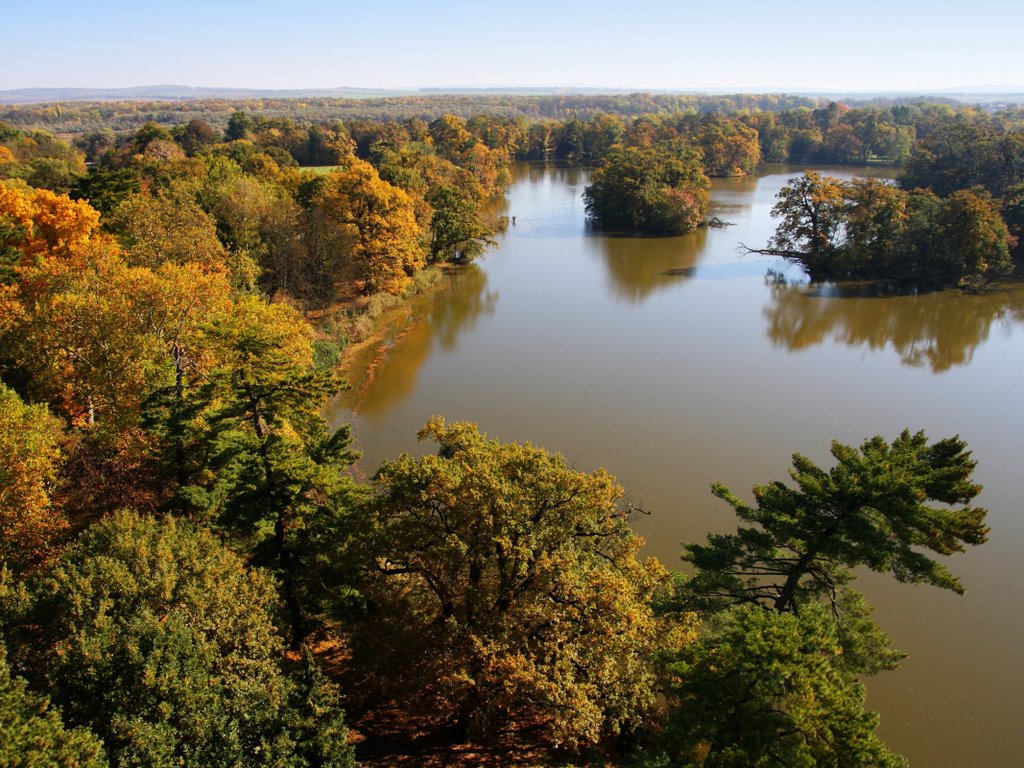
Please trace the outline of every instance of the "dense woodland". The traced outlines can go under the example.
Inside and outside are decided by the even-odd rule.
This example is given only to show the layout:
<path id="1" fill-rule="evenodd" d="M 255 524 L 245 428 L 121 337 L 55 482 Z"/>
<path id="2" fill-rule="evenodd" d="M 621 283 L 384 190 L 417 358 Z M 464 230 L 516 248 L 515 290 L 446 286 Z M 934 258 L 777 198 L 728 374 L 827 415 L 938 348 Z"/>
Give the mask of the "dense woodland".
<path id="1" fill-rule="evenodd" d="M 0 120 L 21 127 L 47 129 L 57 133 L 80 133 L 107 128 L 119 131 L 135 130 L 148 121 L 168 126 L 181 125 L 198 118 L 222 129 L 235 111 L 313 123 L 347 120 L 399 121 L 415 117 L 430 121 L 448 113 L 465 118 L 480 114 L 535 120 L 563 120 L 573 115 L 584 120 L 604 112 L 628 118 L 646 114 L 684 112 L 731 113 L 743 110 L 767 112 L 827 107 L 828 99 L 779 94 L 697 95 L 635 93 L 602 95 L 424 94 L 413 96 L 369 98 L 330 98 L 324 97 L 237 99 L 187 99 L 171 101 L 146 101 L 142 100 L 48 103 L 4 106 Z M 947 100 L 877 100 L 864 103 L 881 107 L 907 103 L 939 103 L 954 109 L 958 102 Z"/>
<path id="2" fill-rule="evenodd" d="M 499 113 L 311 121 L 308 104 L 283 104 L 296 118 L 234 108 L 222 122 L 124 123 L 141 105 L 105 105 L 113 124 L 84 122 L 99 105 L 62 107 L 89 126 L 68 142 L 19 119 L 0 125 L 0 518 L 0 765 L 173 766 L 343 766 L 415 750 L 417 733 L 450 744 L 493 745 L 531 760 L 657 766 L 892 766 L 904 764 L 873 735 L 878 716 L 864 709 L 863 678 L 896 666 L 900 658 L 852 585 L 858 566 L 961 593 L 943 558 L 987 537 L 969 450 L 958 437 L 931 441 L 920 433 L 831 447 L 835 466 L 824 469 L 795 453 L 790 480 L 755 486 L 752 505 L 722 486 L 713 491 L 738 514 L 738 531 L 684 547 L 688 576 L 642 555 L 622 489 L 606 471 L 581 472 L 539 446 L 498 443 L 469 424 L 433 419 L 419 433 L 437 452 L 385 462 L 367 484 L 353 479 L 349 428 L 330 431 L 319 409 L 343 384 L 336 371 L 344 347 L 365 334 L 372 307 L 428 288 L 432 265 L 453 268 L 482 254 L 502 223 L 485 216 L 486 202 L 503 191 L 514 158 L 555 158 L 597 165 L 587 211 L 616 210 L 615 186 L 624 180 L 645 190 L 618 228 L 685 232 L 706 217 L 708 177 L 749 173 L 766 160 L 900 163 L 907 169 L 901 187 L 805 175 L 779 197 L 775 249 L 793 252 L 815 276 L 860 275 L 854 267 L 820 267 L 819 256 L 900 261 L 897 270 L 918 270 L 941 253 L 941 283 L 957 259 L 971 279 L 1007 273 L 1024 223 L 1024 153 L 1018 117 L 919 103 L 850 109 L 838 104 L 708 103 L 617 97 L 571 104 L 571 117 L 533 119 Z M 11 110 L 7 118 L 43 113 L 36 107 Z"/>

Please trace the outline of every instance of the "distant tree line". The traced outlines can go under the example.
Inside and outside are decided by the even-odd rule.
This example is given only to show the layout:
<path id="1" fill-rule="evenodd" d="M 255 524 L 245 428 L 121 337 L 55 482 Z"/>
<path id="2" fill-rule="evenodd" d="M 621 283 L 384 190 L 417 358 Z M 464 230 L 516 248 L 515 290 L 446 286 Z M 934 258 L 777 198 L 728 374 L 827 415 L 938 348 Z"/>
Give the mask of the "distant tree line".
<path id="1" fill-rule="evenodd" d="M 585 163 L 595 162 L 608 145 L 608 132 L 634 130 L 638 136 L 659 134 L 655 140 L 695 134 L 704 118 L 728 118 L 758 132 L 761 158 L 768 162 L 807 162 L 858 163 L 877 160 L 891 164 L 905 162 L 915 141 L 959 115 L 988 121 L 1002 131 L 1021 127 L 1024 111 L 1018 108 L 984 110 L 941 99 L 879 99 L 847 103 L 782 94 L 678 95 L 636 93 L 615 95 L 518 96 L 512 95 L 445 95 L 396 97 L 381 99 L 329 99 L 191 100 L 159 103 L 141 102 L 72 103 L 12 106 L 0 110 L 0 120 L 16 128 L 79 136 L 106 130 L 120 133 L 137 130 L 150 121 L 169 129 L 199 120 L 223 132 L 240 113 L 253 120 L 300 126 L 421 121 L 430 122 L 446 115 L 478 120 L 475 133 L 482 138 L 490 126 L 499 126 L 502 134 L 515 136 L 515 147 L 507 146 L 517 157 L 529 159 L 570 159 Z M 295 157 L 302 164 L 322 164 L 310 158 Z M 627 143 L 644 143 L 640 137 Z"/>
<path id="2" fill-rule="evenodd" d="M 145 101 L 63 102 L 0 107 L 0 120 L 22 127 L 47 129 L 60 134 L 82 133 L 104 128 L 122 131 L 136 129 L 146 122 L 155 122 L 167 126 L 184 124 L 194 119 L 201 119 L 223 129 L 232 114 L 239 111 L 274 118 L 289 118 L 299 122 L 329 122 L 340 120 L 402 121 L 413 117 L 431 121 L 446 114 L 467 118 L 481 113 L 505 118 L 548 119 L 561 120 L 573 115 L 586 119 L 603 112 L 629 117 L 646 114 L 695 110 L 699 112 L 772 111 L 805 107 L 812 109 L 827 105 L 828 99 L 781 94 L 693 95 L 634 93 L 630 94 L 588 95 L 441 94 L 372 98 L 322 98 L 196 99 L 172 101 Z"/>

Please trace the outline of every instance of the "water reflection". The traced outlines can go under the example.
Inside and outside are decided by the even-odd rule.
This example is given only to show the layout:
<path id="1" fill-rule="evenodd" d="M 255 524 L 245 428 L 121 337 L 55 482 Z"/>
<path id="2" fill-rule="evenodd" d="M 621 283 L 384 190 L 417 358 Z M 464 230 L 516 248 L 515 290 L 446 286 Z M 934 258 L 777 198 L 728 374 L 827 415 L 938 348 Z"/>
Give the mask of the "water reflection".
<path id="1" fill-rule="evenodd" d="M 609 276 L 613 294 L 632 303 L 640 303 L 649 297 L 653 292 L 693 276 L 707 239 L 707 228 L 700 228 L 694 232 L 680 237 L 645 238 L 641 237 L 613 237 L 594 235 L 592 239 L 598 245 Z"/>
<path id="2" fill-rule="evenodd" d="M 375 359 L 370 362 L 359 387 L 348 392 L 343 404 L 354 412 L 370 417 L 384 414 L 411 395 L 416 388 L 419 370 L 435 349 L 448 351 L 455 348 L 460 334 L 472 330 L 481 316 L 493 313 L 498 301 L 498 293 L 487 290 L 488 280 L 486 273 L 474 264 L 450 271 L 447 277 L 449 285 L 433 294 L 425 307 L 416 307 L 414 317 L 390 344 L 378 350 Z"/>
<path id="3" fill-rule="evenodd" d="M 513 177 L 516 182 L 526 180 L 533 184 L 576 187 L 589 181 L 589 169 L 580 166 L 553 162 L 543 163 L 525 162 L 515 165 Z"/>
<path id="4" fill-rule="evenodd" d="M 955 290 L 915 296 L 879 297 L 825 291 L 815 286 L 776 284 L 771 287 L 771 299 L 763 311 L 768 324 L 766 334 L 774 344 L 795 351 L 830 341 L 879 351 L 890 345 L 899 355 L 903 364 L 911 366 L 927 366 L 936 373 L 970 363 L 975 350 L 987 340 L 993 327 L 1024 323 L 1024 288 L 1012 287 L 981 295 L 965 295 Z"/>

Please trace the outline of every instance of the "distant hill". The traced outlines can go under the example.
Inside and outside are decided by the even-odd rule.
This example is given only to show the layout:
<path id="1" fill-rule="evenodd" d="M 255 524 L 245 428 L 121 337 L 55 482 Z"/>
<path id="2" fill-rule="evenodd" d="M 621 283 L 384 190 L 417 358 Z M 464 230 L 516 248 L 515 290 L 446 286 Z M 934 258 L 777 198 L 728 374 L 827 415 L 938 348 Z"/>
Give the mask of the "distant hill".
<path id="1" fill-rule="evenodd" d="M 779 94 L 859 100 L 884 98 L 943 97 L 971 103 L 1024 103 L 1024 86 L 967 86 L 921 91 L 847 91 L 814 89 L 803 87 L 779 88 L 756 87 L 656 89 L 642 88 L 614 88 L 593 86 L 556 87 L 552 86 L 482 87 L 430 87 L 415 89 L 377 89 L 349 87 L 303 89 L 280 89 L 199 87 L 176 84 L 165 84 L 120 88 L 28 88 L 0 90 L 0 104 L 11 105 L 62 102 L 141 101 L 181 101 L 207 99 L 237 100 L 252 99 L 328 98 L 361 99 L 415 96 L 459 95 L 466 96 L 479 95 L 494 96 L 503 95 L 526 96 L 621 94 L 637 93 L 722 95 L 729 94 Z"/>
<path id="2" fill-rule="evenodd" d="M 266 89 L 211 87 L 198 87 L 174 84 L 117 88 L 28 88 L 0 90 L 0 104 L 13 105 L 64 102 L 143 101 L 181 101 L 207 99 L 238 100 L 253 99 L 326 98 L 350 99 L 450 95 L 551 95 L 626 94 L 650 89 L 633 89 L 590 87 L 557 87 L 539 86 L 509 87 L 434 87 L 415 89 L 375 89 L 348 87 L 309 89 Z"/>
<path id="3" fill-rule="evenodd" d="M 176 101 L 200 99 L 224 99 L 231 100 L 269 98 L 374 98 L 415 94 L 414 90 L 390 90 L 341 87 L 325 89 L 259 89 L 203 87 L 169 84 L 120 88 L 27 88 L 7 90 L 0 90 L 0 104 L 25 104 L 59 102 L 104 101 Z"/>

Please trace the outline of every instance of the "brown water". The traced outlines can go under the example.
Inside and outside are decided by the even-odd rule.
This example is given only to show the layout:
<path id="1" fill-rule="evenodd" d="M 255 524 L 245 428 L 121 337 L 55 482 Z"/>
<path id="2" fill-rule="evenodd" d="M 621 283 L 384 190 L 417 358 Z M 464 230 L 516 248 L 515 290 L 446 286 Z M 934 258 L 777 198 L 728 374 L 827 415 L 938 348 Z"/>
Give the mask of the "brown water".
<path id="1" fill-rule="evenodd" d="M 737 242 L 761 246 L 774 229 L 769 214 L 776 191 L 801 168 L 774 167 L 758 178 L 715 181 L 712 193 L 717 215 L 735 225 L 675 238 L 607 238 L 587 229 L 581 197 L 588 175 L 581 170 L 522 166 L 503 206 L 517 220 L 482 263 L 451 276 L 446 292 L 414 310 L 409 324 L 380 358 L 369 383 L 358 381 L 335 418 L 353 421 L 367 474 L 385 458 L 429 449 L 416 443 L 415 433 L 433 413 L 475 422 L 501 440 L 530 441 L 563 454 L 579 469 L 608 468 L 626 488 L 632 500 L 653 513 L 636 524 L 652 552 L 672 567 L 678 563 L 679 543 L 736 527 L 731 509 L 708 493 L 709 482 L 721 481 L 746 494 L 754 483 L 784 478 L 794 450 L 827 464 L 830 440 L 857 443 L 877 433 L 891 439 L 905 427 L 925 430 L 933 439 L 960 433 L 973 449 L 992 531 L 990 542 L 950 562 L 968 589 L 963 597 L 869 573 L 857 582 L 877 608 L 876 619 L 911 656 L 899 670 L 869 680 L 869 705 L 882 712 L 881 736 L 916 766 L 997 767 L 1024 764 L 1024 539 L 1022 443 L 1024 439 L 1024 286 L 1016 285 L 980 297 L 946 293 L 888 298 L 846 295 L 801 284 L 801 271 L 767 258 L 739 254 Z M 764 279 L 769 267 L 782 268 L 790 285 L 778 285 Z M 825 169 L 848 178 L 852 170 Z"/>

